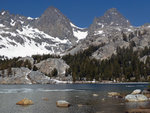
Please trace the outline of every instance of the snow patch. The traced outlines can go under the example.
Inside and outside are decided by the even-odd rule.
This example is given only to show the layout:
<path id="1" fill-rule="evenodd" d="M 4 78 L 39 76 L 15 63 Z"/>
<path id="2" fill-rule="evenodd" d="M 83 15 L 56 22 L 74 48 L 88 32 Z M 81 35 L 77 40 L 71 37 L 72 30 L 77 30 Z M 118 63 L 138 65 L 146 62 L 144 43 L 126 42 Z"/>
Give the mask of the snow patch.
<path id="1" fill-rule="evenodd" d="M 25 24 L 23 23 L 25 22 L 20 20 L 21 24 Z"/>
<path id="2" fill-rule="evenodd" d="M 26 18 L 29 20 L 33 20 L 33 18 L 31 17 Z"/>
<path id="3" fill-rule="evenodd" d="M 78 39 L 77 42 L 82 39 L 85 39 L 87 37 L 88 33 L 88 31 L 83 30 L 86 28 L 81 28 L 76 26 L 72 23 L 70 23 L 71 26 L 73 30 L 73 35 Z"/>
<path id="4" fill-rule="evenodd" d="M 78 27 L 72 23 L 70 23 L 71 27 L 72 27 L 83 30 L 84 29 L 86 28 L 82 28 Z"/>
<path id="5" fill-rule="evenodd" d="M 114 23 L 115 22 L 111 22 L 110 25 L 113 25 Z"/>
<path id="6" fill-rule="evenodd" d="M 16 22 L 15 23 L 13 19 L 11 19 L 11 23 L 10 24 L 11 26 L 15 26 Z"/>
<path id="7" fill-rule="evenodd" d="M 98 30 L 100 31 L 97 31 L 93 34 L 96 35 L 100 35 L 104 33 L 104 31 L 102 30 Z"/>
<path id="8" fill-rule="evenodd" d="M 8 46 L 7 48 L 3 48 L 0 50 L 0 54 L 6 56 L 10 57 L 9 58 L 21 56 L 22 57 L 35 55 L 33 54 L 47 54 L 51 52 L 49 51 L 44 47 L 40 45 L 41 46 L 36 46 L 35 42 L 31 41 L 32 42 L 27 41 L 24 45 L 18 44 L 16 45 L 18 46 L 15 46 L 8 44 L 8 39 L 4 40 L 0 43 L 0 45 L 3 44 L 8 45 Z"/>
<path id="9" fill-rule="evenodd" d="M 102 28 L 104 27 L 104 24 L 100 23 L 97 24 L 103 27 Z"/>
<path id="10" fill-rule="evenodd" d="M 5 25 L 1 24 L 0 23 L 0 27 L 5 27 Z"/>
<path id="11" fill-rule="evenodd" d="M 85 39 L 88 34 L 88 32 L 86 31 L 74 30 L 73 29 L 73 33 L 76 38 L 78 38 L 77 42 L 82 39 Z"/>
<path id="12" fill-rule="evenodd" d="M 3 15 L 5 14 L 5 11 L 4 11 L 0 14 Z"/>

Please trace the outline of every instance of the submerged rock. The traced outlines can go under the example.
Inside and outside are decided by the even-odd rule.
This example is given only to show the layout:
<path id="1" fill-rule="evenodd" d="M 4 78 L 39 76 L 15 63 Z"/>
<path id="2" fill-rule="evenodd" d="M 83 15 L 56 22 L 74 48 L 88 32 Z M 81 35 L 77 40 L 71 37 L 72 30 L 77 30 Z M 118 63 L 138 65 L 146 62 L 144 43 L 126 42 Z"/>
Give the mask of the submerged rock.
<path id="1" fill-rule="evenodd" d="M 93 94 L 94 97 L 97 97 L 99 95 L 97 94 Z"/>
<path id="2" fill-rule="evenodd" d="M 33 104 L 32 100 L 30 100 L 26 98 L 25 98 L 20 101 L 15 104 L 17 105 L 33 105 Z"/>
<path id="3" fill-rule="evenodd" d="M 132 95 L 134 94 L 130 94 L 126 96 L 125 95 L 125 100 L 129 102 L 137 102 L 148 101 L 148 99 L 145 95 L 141 94 L 138 94 L 134 95 L 136 94 Z"/>
<path id="4" fill-rule="evenodd" d="M 70 103 L 64 100 L 59 100 L 56 102 L 56 106 L 59 107 L 69 107 L 70 105 Z"/>
<path id="5" fill-rule="evenodd" d="M 78 107 L 82 107 L 83 105 L 82 104 L 78 104 Z"/>
<path id="6" fill-rule="evenodd" d="M 141 93 L 141 89 L 137 89 L 135 90 L 130 94 L 137 95 L 135 94 L 140 94 Z"/>
<path id="7" fill-rule="evenodd" d="M 50 100 L 48 98 L 44 97 L 43 96 L 42 100 L 46 101 Z"/>
<path id="8" fill-rule="evenodd" d="M 117 92 L 108 92 L 108 96 L 111 97 L 117 97 L 120 98 L 118 97 L 122 98 L 121 94 Z"/>

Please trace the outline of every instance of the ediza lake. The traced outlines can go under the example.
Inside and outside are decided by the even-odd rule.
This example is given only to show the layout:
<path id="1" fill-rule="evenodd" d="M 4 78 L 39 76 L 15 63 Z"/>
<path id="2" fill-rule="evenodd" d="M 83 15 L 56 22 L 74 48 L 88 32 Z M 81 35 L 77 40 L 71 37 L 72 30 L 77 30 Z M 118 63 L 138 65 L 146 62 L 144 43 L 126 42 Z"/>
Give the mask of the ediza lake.
<path id="1" fill-rule="evenodd" d="M 0 113 L 124 113 L 128 110 L 134 108 L 142 107 L 144 108 L 150 106 L 150 101 L 140 102 L 125 102 L 124 98 L 116 98 L 110 97 L 108 96 L 108 92 L 118 92 L 124 94 L 130 94 L 133 90 L 137 89 L 141 89 L 142 90 L 148 87 L 147 83 L 133 83 L 128 84 L 64 84 L 42 85 L 0 85 Z M 27 98 L 32 100 L 34 104 L 29 106 L 22 106 L 16 105 L 16 101 L 17 102 L 24 98 Z M 65 100 L 69 102 L 70 103 L 70 107 L 65 108 L 61 108 L 56 106 L 56 101 L 58 101 L 59 100 Z"/>

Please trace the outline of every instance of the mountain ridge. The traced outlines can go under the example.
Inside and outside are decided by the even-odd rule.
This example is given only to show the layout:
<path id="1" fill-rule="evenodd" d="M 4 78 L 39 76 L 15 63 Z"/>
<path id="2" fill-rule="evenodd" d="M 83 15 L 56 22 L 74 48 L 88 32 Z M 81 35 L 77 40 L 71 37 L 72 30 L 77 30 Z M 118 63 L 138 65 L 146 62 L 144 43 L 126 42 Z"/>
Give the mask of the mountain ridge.
<path id="1" fill-rule="evenodd" d="M 35 54 L 51 54 L 64 55 L 69 53 L 74 54 L 87 48 L 91 45 L 96 45 L 105 43 L 106 44 L 105 48 L 101 47 L 99 50 L 99 52 L 93 53 L 93 57 L 100 59 L 105 57 L 109 57 L 113 53 L 115 53 L 117 46 L 125 46 L 125 47 L 129 46 L 129 42 L 123 40 L 122 34 L 124 33 L 127 35 L 140 29 L 147 29 L 147 26 L 137 28 L 132 26 L 128 20 L 115 8 L 112 8 L 106 11 L 103 16 L 97 17 L 94 19 L 92 24 L 87 28 L 80 28 L 75 25 L 65 16 L 57 8 L 50 6 L 52 7 L 47 8 L 41 16 L 37 18 L 34 18 L 17 15 L 13 15 L 6 11 L 1 11 L 0 16 L 0 54 L 9 57 L 9 58 L 21 56 L 23 57 L 27 56 L 31 56 Z M 110 46 L 111 50 L 104 50 Z M 108 52 L 106 55 L 104 51 Z M 112 53 L 109 56 L 108 53 Z"/>

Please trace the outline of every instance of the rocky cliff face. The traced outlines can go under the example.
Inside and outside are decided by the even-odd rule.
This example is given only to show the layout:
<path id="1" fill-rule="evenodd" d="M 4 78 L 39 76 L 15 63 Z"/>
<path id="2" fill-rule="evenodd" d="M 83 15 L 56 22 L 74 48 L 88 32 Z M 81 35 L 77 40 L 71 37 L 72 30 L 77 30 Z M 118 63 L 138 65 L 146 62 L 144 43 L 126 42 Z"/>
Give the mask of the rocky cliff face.
<path id="1" fill-rule="evenodd" d="M 93 22 L 89 28 L 89 34 L 91 35 L 96 34 L 96 32 L 100 29 L 102 29 L 106 27 L 114 27 L 119 28 L 117 27 L 121 28 L 119 27 L 123 28 L 127 28 L 131 26 L 129 20 L 126 19 L 116 8 L 112 8 L 112 9 L 107 10 L 104 15 L 105 16 L 103 16 L 96 18 L 95 18 Z"/>
<path id="2" fill-rule="evenodd" d="M 73 42 L 73 39 L 75 42 L 75 37 L 74 39 L 72 28 L 70 24 L 70 20 L 66 17 L 57 9 L 53 7 L 49 7 L 42 15 L 40 18 L 35 21 L 35 25 L 39 30 L 43 31 L 53 37 L 59 37 L 61 39 L 68 39 Z"/>
<path id="3" fill-rule="evenodd" d="M 50 58 L 49 59 L 42 61 L 39 63 L 34 65 L 40 70 L 38 71 L 42 71 L 40 72 L 44 73 L 48 75 L 52 73 L 51 72 L 55 69 L 53 68 L 57 69 L 58 73 L 59 76 L 63 76 L 64 77 L 66 69 L 70 68 L 69 67 L 62 59 Z"/>

